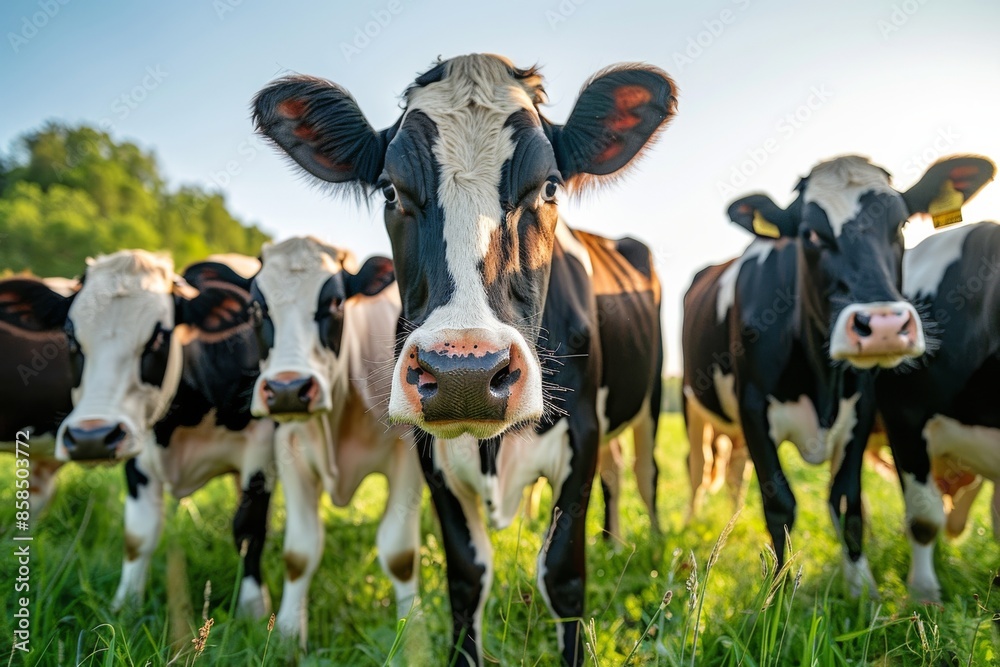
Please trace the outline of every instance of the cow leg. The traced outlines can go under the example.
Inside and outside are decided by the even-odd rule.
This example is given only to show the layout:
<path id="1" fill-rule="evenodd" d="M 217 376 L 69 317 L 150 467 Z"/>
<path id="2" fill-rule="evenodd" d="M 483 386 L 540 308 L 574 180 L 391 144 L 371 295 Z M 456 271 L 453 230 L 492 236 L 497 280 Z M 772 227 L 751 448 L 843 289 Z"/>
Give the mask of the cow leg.
<path id="1" fill-rule="evenodd" d="M 48 506 L 55 492 L 56 486 L 56 473 L 63 463 L 54 459 L 42 457 L 31 460 L 29 481 L 30 499 L 30 504 L 33 513 L 38 514 Z"/>
<path id="2" fill-rule="evenodd" d="M 562 444 L 572 451 L 569 474 L 560 488 L 553 484 L 553 495 L 556 499 L 553 509 L 551 524 L 538 557 L 538 586 L 551 613 L 557 620 L 557 633 L 564 664 L 576 666 L 583 664 L 584 658 L 581 628 L 583 618 L 586 580 L 585 553 L 586 538 L 585 521 L 596 463 L 599 438 L 596 427 L 589 431 L 571 427 Z"/>
<path id="3" fill-rule="evenodd" d="M 606 539 L 612 536 L 620 538 L 620 499 L 622 463 L 619 439 L 615 438 L 600 447 L 599 466 L 601 484 L 604 500 L 605 517 L 604 526 L 604 535 Z"/>
<path id="4" fill-rule="evenodd" d="M 712 428 L 695 410 L 690 410 L 687 419 L 687 430 L 690 448 L 688 459 L 689 476 L 692 493 L 685 522 L 689 522 L 700 513 L 708 487 L 713 458 L 713 454 L 711 446 L 714 435 Z"/>
<path id="5" fill-rule="evenodd" d="M 779 567 L 785 562 L 786 530 L 790 533 L 794 524 L 796 513 L 796 501 L 781 467 L 776 444 L 770 436 L 767 415 L 767 403 L 764 394 L 749 384 L 745 389 L 740 405 L 741 421 L 750 455 L 757 473 L 763 501 L 765 519 Z"/>
<path id="6" fill-rule="evenodd" d="M 266 538 L 269 505 L 271 496 L 274 453 L 273 439 L 274 425 L 264 420 L 250 423 L 247 429 L 246 449 L 240 472 L 241 492 L 238 506 L 233 521 L 233 536 L 236 547 L 243 559 L 243 579 L 240 586 L 238 608 L 241 614 L 256 618 L 270 614 L 270 598 L 261 576 L 261 560 Z"/>
<path id="7" fill-rule="evenodd" d="M 152 470 L 147 453 L 143 452 L 137 457 L 127 461 L 124 467 L 127 487 L 124 516 L 125 532 L 125 554 L 120 582 L 112 602 L 112 609 L 118 611 L 128 603 L 142 603 L 150 561 L 159 541 L 163 526 L 163 482 L 155 476 L 148 476 L 145 471 Z"/>
<path id="8" fill-rule="evenodd" d="M 453 621 L 453 649 L 447 664 L 457 667 L 467 667 L 482 664 L 482 616 L 486 598 L 492 583 L 493 569 L 492 547 L 474 493 L 466 489 L 450 489 L 441 469 L 435 464 L 431 437 L 419 433 L 417 446 L 425 479 L 430 489 L 432 501 L 439 519 L 445 553 L 450 603 Z"/>
<path id="9" fill-rule="evenodd" d="M 931 467 L 926 444 L 921 434 L 922 423 L 918 415 L 901 414 L 895 415 L 883 409 L 890 445 L 903 491 L 905 507 L 905 530 L 911 549 L 911 561 L 908 577 L 908 585 L 911 596 L 918 600 L 932 602 L 940 602 L 940 586 L 934 567 L 933 558 L 936 538 L 944 523 L 944 514 L 941 494 L 931 474 Z"/>
<path id="10" fill-rule="evenodd" d="M 285 574 L 281 604 L 276 617 L 276 625 L 283 635 L 291 637 L 297 635 L 302 645 L 306 643 L 308 623 L 308 593 L 312 578 L 322 558 L 324 543 L 324 527 L 319 515 L 319 504 L 322 491 L 321 480 L 307 460 L 302 448 L 312 446 L 325 447 L 321 430 L 315 434 L 316 439 L 303 436 L 295 424 L 278 426 L 276 438 L 276 457 L 278 476 L 281 481 L 286 505 L 286 520 L 283 551 Z M 315 426 L 315 419 L 307 426 Z"/>
<path id="11" fill-rule="evenodd" d="M 726 482 L 732 454 L 732 442 L 727 436 L 716 433 L 711 427 L 706 439 L 710 446 L 711 458 L 711 468 L 709 475 L 708 493 L 713 495 L 719 491 Z"/>
<path id="12" fill-rule="evenodd" d="M 749 452 L 745 442 L 740 436 L 731 437 L 730 461 L 727 468 L 726 481 L 733 507 L 734 513 L 744 506 L 747 484 L 751 470 Z"/>
<path id="13" fill-rule="evenodd" d="M 952 498 L 952 507 L 946 517 L 946 532 L 949 537 L 956 538 L 964 532 L 972 506 L 982 487 L 984 481 L 982 477 L 977 475 L 972 482 L 957 489 Z"/>
<path id="14" fill-rule="evenodd" d="M 657 426 L 655 417 L 644 411 L 644 415 L 632 426 L 635 452 L 633 467 L 640 496 L 648 509 L 652 531 L 658 535 L 660 531 L 657 508 L 657 488 L 659 473 L 655 453 Z"/>
<path id="15" fill-rule="evenodd" d="M 411 450 L 411 442 L 398 442 L 388 477 L 389 485 L 389 495 L 384 516 L 377 531 L 377 548 L 381 566 L 392 582 L 395 590 L 398 618 L 405 618 L 409 613 L 418 593 L 419 555 L 420 538 L 419 533 L 419 524 L 423 487 L 423 481 L 418 460 Z"/>
<path id="16" fill-rule="evenodd" d="M 829 505 L 834 528 L 841 540 L 843 552 L 843 570 L 850 598 L 858 598 L 866 588 L 871 596 L 877 597 L 877 587 L 868 562 L 862 550 L 864 529 L 861 486 L 862 464 L 869 434 L 874 423 L 874 406 L 871 400 L 862 400 L 855 405 L 856 422 L 839 467 L 835 472 L 830 489 Z M 870 396 L 873 388 L 869 386 L 861 390 Z M 847 409 L 843 400 L 841 409 Z"/>

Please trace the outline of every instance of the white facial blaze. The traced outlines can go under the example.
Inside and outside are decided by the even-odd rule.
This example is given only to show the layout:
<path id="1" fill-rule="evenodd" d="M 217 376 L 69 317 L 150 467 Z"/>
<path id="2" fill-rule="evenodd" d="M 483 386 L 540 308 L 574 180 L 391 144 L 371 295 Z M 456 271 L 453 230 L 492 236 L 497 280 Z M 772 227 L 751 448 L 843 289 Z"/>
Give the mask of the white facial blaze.
<path id="1" fill-rule="evenodd" d="M 73 392 L 74 408 L 60 428 L 57 455 L 67 455 L 61 439 L 67 427 L 95 420 L 124 425 L 128 434 L 119 453 L 126 456 L 137 453 L 142 446 L 153 442 L 152 426 L 165 415 L 179 384 L 182 367 L 181 336 L 172 335 L 166 375 L 160 387 L 141 382 L 140 369 L 141 355 L 158 324 L 165 330 L 174 328 L 173 265 L 170 259 L 142 251 L 120 251 L 93 261 L 87 270 L 86 279 L 69 311 L 69 318 L 84 356 L 82 383 Z"/>
<path id="2" fill-rule="evenodd" d="M 498 320 L 489 306 L 481 266 L 504 216 L 500 201 L 500 185 L 503 166 L 514 155 L 513 129 L 505 126 L 511 115 L 519 111 L 537 112 L 525 88 L 512 78 L 506 66 L 494 57 L 474 55 L 451 59 L 443 79 L 414 89 L 408 95 L 406 114 L 419 110 L 435 124 L 438 135 L 432 149 L 439 168 L 437 201 L 444 215 L 443 232 L 447 269 L 454 282 L 454 290 L 450 301 L 431 312 L 423 324 L 408 336 L 403 349 L 427 348 L 442 342 L 444 336 L 465 330 L 475 330 L 485 348 L 504 349 L 515 346 L 524 362 L 525 378 L 520 408 L 506 418 L 512 423 L 538 417 L 542 410 L 541 375 L 537 360 L 524 338 L 515 328 Z M 397 361 L 389 407 L 389 417 L 417 423 L 423 418 L 411 414 L 413 408 L 404 397 L 401 376 L 406 361 L 404 355 Z"/>
<path id="3" fill-rule="evenodd" d="M 888 193 L 899 196 L 892 187 L 885 171 L 873 165 L 865 158 L 857 156 L 842 156 L 818 165 L 810 172 L 803 198 L 804 205 L 814 202 L 825 212 L 834 234 L 839 237 L 846 223 L 857 217 L 861 210 L 861 197 L 867 193 Z"/>
<path id="4" fill-rule="evenodd" d="M 279 243 L 265 245 L 262 251 L 263 264 L 254 281 L 266 301 L 264 305 L 273 324 L 274 337 L 272 349 L 261 363 L 261 374 L 256 383 L 251 403 L 251 414 L 262 416 L 268 414 L 262 398 L 261 384 L 281 374 L 294 374 L 315 379 L 319 388 L 315 405 L 316 410 L 330 410 L 335 402 L 333 394 L 347 382 L 347 368 L 340 361 L 348 355 L 338 356 L 321 342 L 316 317 L 321 290 L 328 279 L 343 270 L 345 261 L 354 265 L 353 255 L 310 237 L 295 237 Z"/>

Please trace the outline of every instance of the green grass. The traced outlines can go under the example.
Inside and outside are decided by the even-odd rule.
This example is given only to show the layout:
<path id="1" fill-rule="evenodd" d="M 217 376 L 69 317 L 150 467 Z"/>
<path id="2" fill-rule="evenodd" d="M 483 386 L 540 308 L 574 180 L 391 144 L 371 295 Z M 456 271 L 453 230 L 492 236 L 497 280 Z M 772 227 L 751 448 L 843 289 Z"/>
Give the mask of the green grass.
<path id="1" fill-rule="evenodd" d="M 589 518 L 586 630 L 588 665 L 917 665 L 996 665 L 1000 648 L 990 609 L 1000 608 L 1000 591 L 989 591 L 1000 553 L 991 535 L 987 493 L 980 494 L 964 538 L 938 544 L 937 562 L 946 601 L 942 607 L 911 604 L 905 594 L 908 548 L 902 533 L 902 500 L 897 486 L 865 470 L 866 497 L 872 510 L 865 547 L 879 586 L 880 600 L 851 601 L 843 594 L 839 548 L 826 510 L 827 468 L 805 466 L 788 445 L 781 452 L 800 505 L 792 540 L 794 555 L 785 571 L 775 574 L 755 480 L 745 506 L 722 541 L 731 515 L 726 494 L 711 498 L 700 521 L 686 528 L 682 524 L 689 491 L 684 460 L 688 447 L 678 415 L 665 416 L 657 455 L 661 464 L 660 507 L 666 533 L 653 540 L 630 473 L 625 473 L 621 543 L 599 537 L 603 505 L 597 491 Z M 383 665 L 393 653 L 412 665 L 443 665 L 450 631 L 442 549 L 429 501 L 422 512 L 421 611 L 397 629 L 391 587 L 378 565 L 373 542 L 386 491 L 381 477 L 366 481 L 350 509 L 338 509 L 323 501 L 327 551 L 312 588 L 308 651 L 304 653 L 267 631 L 267 620 L 231 617 L 239 566 L 229 537 L 235 485 L 220 478 L 186 501 L 168 500 L 165 536 L 155 556 L 144 606 L 116 615 L 107 608 L 120 572 L 124 486 L 120 469 L 65 468 L 60 474 L 60 489 L 48 513 L 34 519 L 32 591 L 32 654 L 13 656 L 10 664 L 81 665 Z M 535 584 L 535 560 L 545 525 L 545 519 L 523 518 L 494 536 L 496 576 L 484 619 L 485 651 L 489 663 L 508 665 L 558 665 L 554 628 Z M 13 483 L 0 488 L 0 606 L 0 635 L 10 637 L 13 630 Z M 169 546 L 185 557 L 187 580 L 169 582 L 174 591 L 186 589 L 194 604 L 177 657 L 167 625 L 166 580 Z M 279 599 L 282 579 L 281 544 L 285 510 L 279 492 L 274 499 L 264 573 L 275 603 Z M 190 641 L 201 626 L 206 581 L 212 582 L 207 615 L 215 620 L 203 654 L 196 658 Z"/>

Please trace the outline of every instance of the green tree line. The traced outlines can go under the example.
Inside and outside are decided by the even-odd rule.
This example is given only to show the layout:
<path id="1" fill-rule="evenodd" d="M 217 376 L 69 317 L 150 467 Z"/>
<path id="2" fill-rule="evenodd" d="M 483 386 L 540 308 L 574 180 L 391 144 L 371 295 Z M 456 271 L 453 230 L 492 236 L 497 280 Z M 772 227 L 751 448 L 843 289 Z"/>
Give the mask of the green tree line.
<path id="1" fill-rule="evenodd" d="M 227 210 L 224 195 L 189 186 L 169 189 L 153 154 L 129 142 L 116 142 L 106 133 L 87 125 L 73 127 L 54 122 L 16 138 L 10 154 L 0 155 L 0 273 L 29 271 L 41 276 L 75 276 L 83 272 L 86 258 L 124 248 L 136 248 L 171 252 L 178 268 L 216 252 L 237 252 L 256 256 L 268 235 L 256 226 L 243 224 Z"/>

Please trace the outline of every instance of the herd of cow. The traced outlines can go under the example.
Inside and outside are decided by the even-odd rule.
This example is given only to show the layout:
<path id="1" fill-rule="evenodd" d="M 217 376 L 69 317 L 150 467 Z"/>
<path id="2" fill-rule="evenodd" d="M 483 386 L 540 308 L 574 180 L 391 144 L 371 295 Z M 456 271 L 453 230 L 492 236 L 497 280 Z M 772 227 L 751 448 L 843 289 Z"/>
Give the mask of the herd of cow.
<path id="1" fill-rule="evenodd" d="M 209 258 L 176 274 L 170 259 L 136 249 L 92 259 L 77 282 L 18 277 L 0 281 L 0 439 L 31 427 L 34 507 L 51 496 L 55 469 L 64 461 L 123 460 L 127 484 L 123 569 L 113 607 L 140 599 L 160 533 L 164 489 L 182 498 L 221 474 L 236 472 L 242 489 L 232 531 L 244 564 L 239 609 L 261 615 L 270 605 L 260 570 L 271 493 L 280 479 L 287 509 L 284 543 L 285 578 L 276 624 L 284 634 L 306 639 L 309 583 L 322 558 L 321 493 L 345 507 L 366 475 L 379 472 L 389 480 L 388 502 L 376 538 L 379 561 L 394 585 L 398 614 L 406 617 L 417 594 L 420 499 L 427 483 L 443 537 L 457 664 L 481 664 L 482 614 L 494 567 L 488 531 L 512 523 L 525 489 L 544 476 L 552 488 L 551 522 L 537 564 L 538 589 L 555 618 L 563 660 L 576 666 L 584 661 L 579 621 L 585 615 L 585 518 L 595 474 L 603 481 L 607 531 L 617 531 L 618 433 L 633 428 L 638 484 L 655 532 L 657 469 L 653 453 L 661 401 L 660 287 L 648 248 L 634 239 L 612 240 L 570 229 L 558 214 L 559 198 L 623 174 L 676 113 L 676 87 L 664 72 L 646 65 L 618 65 L 599 72 L 585 85 L 566 124 L 554 124 L 538 111 L 546 99 L 540 75 L 496 56 L 470 55 L 441 62 L 407 88 L 401 118 L 384 130 L 373 129 L 347 90 L 324 80 L 299 75 L 278 80 L 256 95 L 253 110 L 256 127 L 305 171 L 337 188 L 365 196 L 381 191 L 393 257 L 357 262 L 352 253 L 306 237 L 265 245 L 259 259 L 228 255 Z M 876 587 L 862 549 L 861 465 L 877 414 L 881 415 L 902 484 L 912 556 L 909 585 L 921 600 L 941 598 L 931 555 L 945 518 L 942 491 L 962 518 L 983 478 L 1000 478 L 1000 226 L 986 222 L 942 231 L 904 253 L 900 228 L 914 214 L 927 213 L 943 224 L 954 222 L 962 205 L 994 177 L 995 166 L 984 158 L 963 156 L 939 160 L 907 191 L 894 190 L 887 171 L 853 155 L 820 163 L 797 185 L 797 197 L 786 210 L 759 193 L 735 201 L 728 216 L 757 237 L 741 257 L 699 272 L 684 299 L 684 402 L 691 447 L 692 513 L 698 510 L 708 480 L 728 477 L 739 498 L 749 455 L 760 481 L 766 523 L 780 560 L 795 517 L 795 498 L 776 455 L 779 443 L 791 440 L 809 463 L 831 462 L 830 511 L 843 546 L 845 580 L 852 596 Z M 39 453 L 48 437 L 51 460 Z"/>

